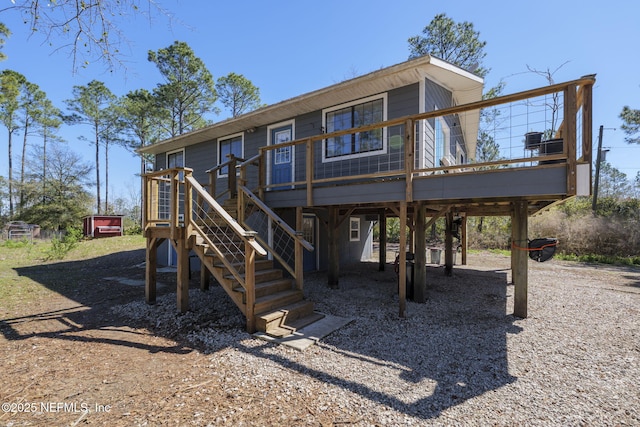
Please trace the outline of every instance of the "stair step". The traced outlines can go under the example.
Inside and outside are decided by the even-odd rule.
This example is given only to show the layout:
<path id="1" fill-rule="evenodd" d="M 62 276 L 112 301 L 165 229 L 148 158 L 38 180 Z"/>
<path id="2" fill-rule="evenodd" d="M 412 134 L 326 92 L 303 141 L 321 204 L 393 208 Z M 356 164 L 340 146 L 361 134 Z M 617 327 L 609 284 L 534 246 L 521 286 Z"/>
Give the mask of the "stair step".
<path id="1" fill-rule="evenodd" d="M 301 328 L 325 316 L 313 311 L 314 305 L 311 301 L 302 300 L 280 307 L 270 312 L 261 314 L 256 316 L 256 328 L 272 336 L 286 336 Z"/>
<path id="2" fill-rule="evenodd" d="M 255 295 L 256 299 L 257 299 L 282 292 L 292 290 L 293 284 L 291 279 L 284 278 L 275 280 L 258 283 L 255 286 Z M 245 289 L 238 285 L 233 289 L 237 292 L 244 293 Z M 244 296 L 243 299 L 244 302 Z"/>
<path id="3" fill-rule="evenodd" d="M 299 290 L 289 290 L 267 295 L 257 298 L 254 307 L 254 312 L 257 314 L 261 314 L 276 310 L 293 303 L 303 300 L 303 292 Z"/>
<path id="4" fill-rule="evenodd" d="M 255 261 L 255 271 L 261 271 L 266 270 L 273 269 L 273 261 L 265 258 L 266 259 L 260 259 Z M 226 269 L 225 265 L 219 260 L 214 261 L 214 267 Z M 244 262 L 231 262 L 232 266 L 236 268 L 244 268 Z M 230 273 L 226 270 L 225 275 L 227 275 Z"/>
<path id="5" fill-rule="evenodd" d="M 276 280 L 283 278 L 283 271 L 279 269 L 275 269 L 271 268 L 272 269 L 256 270 L 255 273 L 255 282 L 256 284 L 269 281 Z M 231 273 L 224 276 L 227 280 L 236 281 L 235 277 Z M 245 274 L 240 275 L 244 278 Z"/>

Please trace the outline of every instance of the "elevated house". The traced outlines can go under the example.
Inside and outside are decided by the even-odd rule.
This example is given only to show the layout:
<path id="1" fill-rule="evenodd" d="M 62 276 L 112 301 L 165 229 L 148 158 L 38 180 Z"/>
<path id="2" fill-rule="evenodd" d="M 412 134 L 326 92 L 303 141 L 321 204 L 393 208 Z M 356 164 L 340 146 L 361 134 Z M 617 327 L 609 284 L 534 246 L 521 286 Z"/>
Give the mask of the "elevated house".
<path id="1" fill-rule="evenodd" d="M 414 301 L 426 300 L 426 230 L 437 218 L 446 217 L 445 270 L 450 272 L 453 264 L 453 234 L 459 228 L 462 236 L 462 263 L 466 262 L 466 217 L 499 214 L 512 217 L 512 260 L 516 316 L 527 316 L 527 216 L 560 200 L 590 192 L 592 119 L 591 111 L 593 76 L 482 101 L 483 79 L 437 58 L 424 56 L 299 96 L 141 149 L 142 153 L 155 156 L 155 171 L 144 175 L 145 233 L 147 240 L 146 300 L 155 301 L 156 264 L 177 264 L 178 309 L 187 310 L 190 260 L 201 261 L 201 287 L 207 289 L 210 273 L 226 291 L 247 318 L 247 328 L 281 336 L 318 318 L 312 303 L 303 299 L 304 270 L 326 269 L 329 287 L 338 287 L 340 265 L 363 258 L 371 246 L 371 225 L 378 220 L 383 230 L 388 216 L 400 218 L 400 245 L 415 254 Z M 405 314 L 406 251 L 400 251 L 399 296 L 400 316 Z M 476 158 L 477 146 L 490 139 L 500 146 L 499 156 L 489 159 Z M 380 267 L 384 269 L 386 240 L 382 233 Z"/>

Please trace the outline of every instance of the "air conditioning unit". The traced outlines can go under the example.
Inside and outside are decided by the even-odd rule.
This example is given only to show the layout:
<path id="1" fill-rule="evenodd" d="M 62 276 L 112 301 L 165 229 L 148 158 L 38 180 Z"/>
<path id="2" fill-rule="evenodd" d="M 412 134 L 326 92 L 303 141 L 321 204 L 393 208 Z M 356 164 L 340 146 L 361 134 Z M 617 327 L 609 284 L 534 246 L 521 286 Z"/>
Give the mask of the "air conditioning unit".
<path id="1" fill-rule="evenodd" d="M 442 157 L 442 159 L 440 161 L 441 165 L 444 166 L 452 166 L 456 164 L 455 160 L 451 154 L 447 154 L 446 156 Z"/>

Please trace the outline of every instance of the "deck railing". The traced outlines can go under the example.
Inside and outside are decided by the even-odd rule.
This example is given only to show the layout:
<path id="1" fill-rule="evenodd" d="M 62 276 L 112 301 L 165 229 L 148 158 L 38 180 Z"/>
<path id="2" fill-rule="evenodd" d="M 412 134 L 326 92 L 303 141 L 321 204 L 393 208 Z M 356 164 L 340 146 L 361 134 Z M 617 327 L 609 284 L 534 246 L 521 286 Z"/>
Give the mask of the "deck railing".
<path id="1" fill-rule="evenodd" d="M 336 132 L 321 134 L 280 144 L 262 146 L 251 162 L 240 164 L 241 174 L 247 176 L 246 169 L 254 164 L 259 168 L 257 193 L 262 197 L 264 191 L 284 189 L 306 189 L 307 206 L 313 206 L 313 187 L 361 182 L 373 179 L 404 179 L 406 183 L 406 201 L 413 201 L 413 179 L 425 179 L 443 173 L 462 173 L 488 169 L 538 167 L 560 163 L 567 167 L 567 195 L 576 195 L 577 166 L 581 164 L 590 168 L 592 132 L 592 87 L 595 81 L 594 76 L 586 76 L 580 79 L 440 110 L 436 110 Z M 266 171 L 276 150 L 291 150 L 291 158 L 299 160 L 290 182 L 271 182 Z M 356 155 L 337 155 L 329 150 L 327 141 L 339 141 L 342 136 L 352 136 L 350 140 L 365 143 L 371 140 L 371 134 L 375 134 L 374 144 Z M 477 158 L 475 149 L 480 144 L 494 149 Z M 540 135 L 539 143 L 528 141 L 527 134 Z M 304 157 L 304 168 L 300 166 Z"/>

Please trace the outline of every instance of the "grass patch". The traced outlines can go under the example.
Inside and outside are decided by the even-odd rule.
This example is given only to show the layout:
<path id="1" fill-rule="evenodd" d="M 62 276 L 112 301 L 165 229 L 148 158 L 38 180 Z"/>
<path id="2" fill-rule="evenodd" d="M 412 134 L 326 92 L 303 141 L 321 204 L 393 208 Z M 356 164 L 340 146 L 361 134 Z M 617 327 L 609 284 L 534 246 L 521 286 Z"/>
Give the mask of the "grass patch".
<path id="1" fill-rule="evenodd" d="M 489 249 L 488 251 L 491 253 L 499 255 L 507 256 L 511 256 L 511 252 L 510 250 L 502 249 Z"/>
<path id="2" fill-rule="evenodd" d="M 28 304 L 52 294 L 75 288 L 83 281 L 87 280 L 87 272 L 80 268 L 69 268 L 70 262 L 87 260 L 119 252 L 141 249 L 145 247 L 145 239 L 139 235 L 100 239 L 82 240 L 66 253 L 64 261 L 45 261 L 51 252 L 52 242 L 36 240 L 32 243 L 28 242 L 11 242 L 7 241 L 0 244 L 0 312 L 10 310 L 19 305 Z M 19 269 L 32 268 L 30 276 L 19 274 Z"/>
<path id="3" fill-rule="evenodd" d="M 562 260 L 569 261 L 606 264 L 613 265 L 617 265 L 640 266 L 640 256 L 631 256 L 627 257 L 607 255 L 589 254 L 579 255 L 567 253 L 559 253 L 555 255 L 555 257 Z"/>

